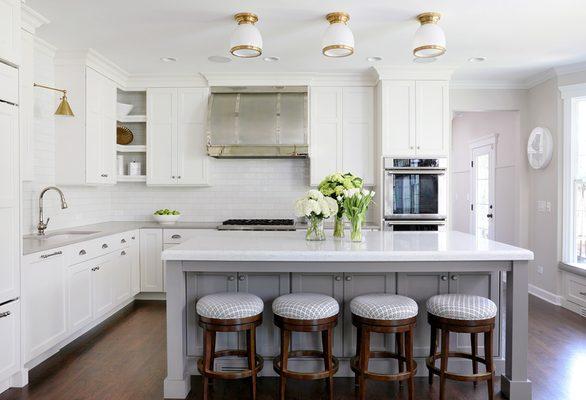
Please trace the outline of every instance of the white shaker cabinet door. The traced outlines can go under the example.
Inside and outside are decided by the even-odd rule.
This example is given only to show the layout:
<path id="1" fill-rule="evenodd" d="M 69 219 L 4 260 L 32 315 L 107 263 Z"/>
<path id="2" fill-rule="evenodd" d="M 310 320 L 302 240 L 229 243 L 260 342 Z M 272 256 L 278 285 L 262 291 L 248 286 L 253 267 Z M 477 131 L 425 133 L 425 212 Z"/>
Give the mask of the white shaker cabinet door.
<path id="1" fill-rule="evenodd" d="M 4 381 L 11 375 L 17 371 L 20 363 L 20 347 L 19 343 L 20 333 L 20 301 L 14 301 L 7 304 L 0 306 L 0 381 Z"/>
<path id="2" fill-rule="evenodd" d="M 68 326 L 70 334 L 75 332 L 92 322 L 93 318 L 92 283 L 92 268 L 97 267 L 93 260 L 68 267 L 67 272 L 67 290 L 68 316 Z"/>
<path id="3" fill-rule="evenodd" d="M 21 13 L 20 8 L 20 0 L 0 0 L 0 60 L 16 65 L 20 65 L 20 17 Z"/>
<path id="4" fill-rule="evenodd" d="M 117 253 L 113 253 L 100 258 L 96 260 L 96 266 L 92 268 L 92 294 L 94 318 L 98 318 L 106 314 L 114 307 L 114 292 L 113 288 L 114 278 L 114 270 L 119 262 Z"/>
<path id="5" fill-rule="evenodd" d="M 0 303 L 18 297 L 20 292 L 19 287 L 19 205 L 18 180 L 18 108 L 4 103 L 0 103 L 0 146 L 0 194 Z"/>
<path id="6" fill-rule="evenodd" d="M 416 129 L 417 135 L 416 146 L 418 155 L 427 156 L 436 156 L 447 155 L 448 151 L 450 125 L 449 104 L 449 85 L 447 81 L 416 81 Z"/>
<path id="7" fill-rule="evenodd" d="M 164 288 L 163 281 L 163 263 L 161 259 L 161 254 L 163 250 L 162 229 L 140 229 L 140 260 L 141 292 L 163 292 Z"/>
<path id="8" fill-rule="evenodd" d="M 184 88 L 178 90 L 178 111 L 176 163 L 177 163 L 177 184 L 185 186 L 208 185 L 208 166 L 209 160 L 206 149 L 206 114 L 209 91 L 207 88 Z"/>
<path id="9" fill-rule="evenodd" d="M 167 88 L 147 89 L 147 184 L 152 185 L 172 185 L 176 183 L 177 179 L 177 166 L 175 156 L 177 145 L 177 89 Z"/>
<path id="10" fill-rule="evenodd" d="M 415 108 L 416 104 L 415 99 L 415 81 L 391 81 L 383 83 L 382 94 L 381 119 L 382 117 L 382 148 L 384 156 L 408 156 L 415 154 Z"/>

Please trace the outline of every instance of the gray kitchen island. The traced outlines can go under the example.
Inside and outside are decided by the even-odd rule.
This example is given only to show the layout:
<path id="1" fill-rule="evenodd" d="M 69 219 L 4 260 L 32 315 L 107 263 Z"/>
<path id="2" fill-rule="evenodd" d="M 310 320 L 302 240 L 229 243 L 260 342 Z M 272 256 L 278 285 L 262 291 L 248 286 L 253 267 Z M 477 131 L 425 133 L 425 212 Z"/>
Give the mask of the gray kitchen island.
<path id="1" fill-rule="evenodd" d="M 257 331 L 257 351 L 266 359 L 262 375 L 274 375 L 270 360 L 279 353 L 279 333 L 272 320 L 271 302 L 280 295 L 292 292 L 316 292 L 328 294 L 337 299 L 341 307 L 339 323 L 334 334 L 334 354 L 340 358 L 340 369 L 337 376 L 353 376 L 348 364 L 349 358 L 354 355 L 355 335 L 348 306 L 353 297 L 367 293 L 381 292 L 401 294 L 415 299 L 420 306 L 414 344 L 414 355 L 418 364 L 418 375 L 427 375 L 424 359 L 429 353 L 429 329 L 424 302 L 431 296 L 443 293 L 477 294 L 492 299 L 499 309 L 493 347 L 496 372 L 501 374 L 501 391 L 512 400 L 531 399 L 531 384 L 527 376 L 528 284 L 528 266 L 534 255 L 531 251 L 457 232 L 363 232 L 364 242 L 358 243 L 330 238 L 323 242 L 305 242 L 303 232 L 243 232 L 202 230 L 189 240 L 164 251 L 167 304 L 167 376 L 164 383 L 165 398 L 185 398 L 191 389 L 191 375 L 197 374 L 196 361 L 202 351 L 202 339 L 195 311 L 195 300 L 206 294 L 225 291 L 253 292 L 265 301 L 263 324 Z M 308 334 L 299 334 L 292 338 L 293 348 L 320 348 L 318 338 Z M 241 347 L 244 339 L 236 334 L 225 334 L 217 340 L 217 347 Z M 450 347 L 469 352 L 470 344 L 465 335 L 454 335 Z M 239 359 L 218 359 L 215 367 L 226 370 L 243 367 Z M 322 365 L 320 360 L 300 360 L 290 365 L 300 370 L 310 370 Z M 469 360 L 450 359 L 450 370 L 465 372 L 471 369 Z M 374 350 L 393 347 L 391 339 L 381 335 L 371 341 Z M 383 360 L 371 368 L 395 368 Z"/>

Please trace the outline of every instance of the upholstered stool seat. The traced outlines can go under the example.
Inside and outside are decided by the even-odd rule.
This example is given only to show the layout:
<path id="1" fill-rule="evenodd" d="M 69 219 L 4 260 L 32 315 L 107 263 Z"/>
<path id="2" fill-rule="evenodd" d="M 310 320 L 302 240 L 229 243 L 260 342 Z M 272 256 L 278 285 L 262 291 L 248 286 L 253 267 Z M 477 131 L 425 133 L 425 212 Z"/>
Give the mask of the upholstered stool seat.
<path id="1" fill-rule="evenodd" d="M 208 318 L 219 319 L 227 319 L 246 318 L 260 314 L 263 310 L 263 303 L 262 299 L 255 295 L 247 293 L 236 293 L 229 292 L 225 293 L 219 293 L 208 295 L 203 297 L 197 302 L 196 309 L 198 315 Z"/>
<path id="2" fill-rule="evenodd" d="M 428 300 L 426 306 L 428 313 L 443 318 L 462 320 L 482 320 L 495 317 L 497 313 L 497 307 L 495 303 L 489 299 L 480 296 L 457 294 L 445 294 L 433 296 Z"/>
<path id="3" fill-rule="evenodd" d="M 329 400 L 334 400 L 333 387 L 333 377 L 339 367 L 339 361 L 333 355 L 333 330 L 338 321 L 339 305 L 335 299 L 327 295 L 311 293 L 294 293 L 281 296 L 274 300 L 272 305 L 275 325 L 280 328 L 281 338 L 281 352 L 273 361 L 273 366 L 280 378 L 279 389 L 279 399 L 285 400 L 286 379 L 312 380 L 325 379 L 327 384 L 327 396 Z M 313 350 L 291 349 L 291 332 L 312 332 L 321 333 L 323 351 Z M 288 369 L 288 363 L 290 358 L 322 358 L 324 363 L 324 369 L 317 372 L 299 372 Z"/>
<path id="4" fill-rule="evenodd" d="M 333 298 L 324 294 L 308 293 L 294 293 L 281 296 L 274 300 L 272 307 L 273 313 L 281 317 L 285 318 L 303 320 L 314 320 L 328 318 L 339 314 L 339 303 Z"/>
<path id="5" fill-rule="evenodd" d="M 404 296 L 381 293 L 376 293 L 359 296 L 353 299 L 350 304 L 350 309 L 352 314 L 365 318 L 381 320 L 396 320 L 410 318 L 418 315 L 418 309 L 417 303 L 412 299 Z"/>
<path id="6" fill-rule="evenodd" d="M 256 384 L 257 374 L 263 369 L 263 358 L 256 353 L 256 329 L 262 322 L 262 316 L 264 305 L 262 299 L 252 294 L 227 292 L 208 295 L 200 298 L 196 305 L 196 311 L 198 315 L 198 324 L 203 330 L 203 356 L 198 360 L 197 365 L 198 370 L 203 377 L 203 399 L 208 400 L 210 379 L 238 379 L 251 378 L 251 399 L 256 399 Z M 246 332 L 246 349 L 229 349 L 216 351 L 216 332 Z M 247 358 L 247 368 L 237 372 L 214 370 L 214 360 L 218 357 L 238 357 Z"/>

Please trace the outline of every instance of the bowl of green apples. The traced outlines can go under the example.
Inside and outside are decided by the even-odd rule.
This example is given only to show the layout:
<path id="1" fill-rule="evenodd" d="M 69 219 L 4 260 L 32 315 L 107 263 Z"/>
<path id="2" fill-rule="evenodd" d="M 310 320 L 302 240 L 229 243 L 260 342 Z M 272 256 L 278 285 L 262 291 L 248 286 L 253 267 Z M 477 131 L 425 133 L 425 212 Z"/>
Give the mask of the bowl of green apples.
<path id="1" fill-rule="evenodd" d="M 170 225 L 176 223 L 180 216 L 180 212 L 176 210 L 165 209 L 161 209 L 154 212 L 153 216 L 155 221 L 162 225 Z"/>

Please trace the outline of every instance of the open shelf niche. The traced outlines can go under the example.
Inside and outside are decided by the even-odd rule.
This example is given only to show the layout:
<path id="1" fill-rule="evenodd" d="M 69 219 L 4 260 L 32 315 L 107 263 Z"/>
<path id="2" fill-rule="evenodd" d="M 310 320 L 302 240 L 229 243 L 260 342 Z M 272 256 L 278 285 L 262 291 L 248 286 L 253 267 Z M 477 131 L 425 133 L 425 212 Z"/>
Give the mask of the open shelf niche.
<path id="1" fill-rule="evenodd" d="M 146 182 L 146 137 L 147 133 L 146 100 L 146 90 L 126 91 L 118 89 L 117 94 L 117 103 L 132 104 L 133 107 L 129 114 L 124 116 L 120 115 L 117 116 L 117 126 L 126 126 L 133 134 L 133 141 L 127 145 L 123 145 L 117 144 L 117 164 L 122 164 L 122 174 L 118 174 L 118 182 Z M 141 163 L 141 174 L 136 176 L 129 176 L 128 164 L 132 161 L 136 161 Z"/>

